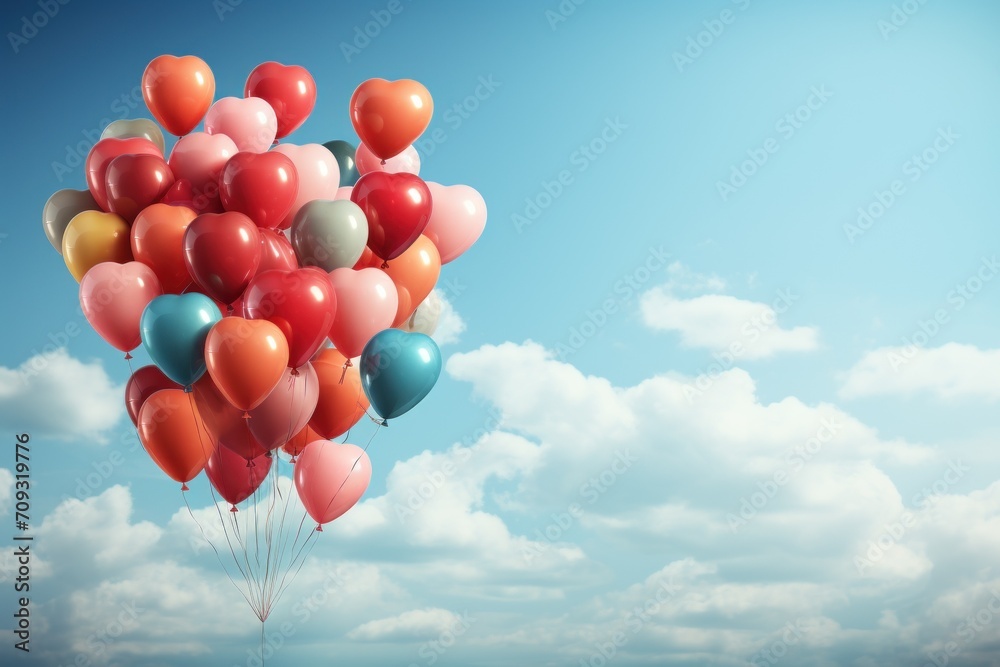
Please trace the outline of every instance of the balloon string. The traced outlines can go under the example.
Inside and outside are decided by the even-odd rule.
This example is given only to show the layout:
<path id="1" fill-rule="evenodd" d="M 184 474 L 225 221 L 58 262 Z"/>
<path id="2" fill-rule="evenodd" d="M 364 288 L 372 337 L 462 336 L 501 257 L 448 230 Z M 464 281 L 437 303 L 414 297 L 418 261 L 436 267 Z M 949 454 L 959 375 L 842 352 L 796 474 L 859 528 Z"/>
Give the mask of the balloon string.
<path id="1" fill-rule="evenodd" d="M 205 533 L 204 529 L 195 517 L 188 503 L 186 495 L 182 494 L 185 504 L 194 523 L 198 526 L 201 533 L 206 542 L 211 546 L 224 570 L 231 583 L 236 587 L 250 606 L 253 607 L 253 605 L 247 596 L 243 592 L 230 575 L 228 570 L 222 560 L 221 556 L 215 546 L 207 536 Z"/>

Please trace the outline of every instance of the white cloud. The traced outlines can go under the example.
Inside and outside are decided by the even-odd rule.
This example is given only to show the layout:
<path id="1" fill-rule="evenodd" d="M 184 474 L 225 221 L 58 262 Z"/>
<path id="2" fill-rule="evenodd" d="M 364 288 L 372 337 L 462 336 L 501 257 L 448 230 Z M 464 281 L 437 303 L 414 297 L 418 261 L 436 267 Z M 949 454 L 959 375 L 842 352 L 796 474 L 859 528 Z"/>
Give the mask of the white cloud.
<path id="1" fill-rule="evenodd" d="M 466 331 L 466 324 L 462 317 L 457 312 L 452 304 L 444 295 L 440 290 L 435 290 L 441 301 L 441 309 L 436 331 L 433 336 L 438 345 L 442 346 L 458 342 L 462 333 Z"/>
<path id="2" fill-rule="evenodd" d="M 805 402 L 791 396 L 764 402 L 750 374 L 738 369 L 722 373 L 709 388 L 690 394 L 691 378 L 667 373 L 621 387 L 602 377 L 586 375 L 535 343 L 506 343 L 452 356 L 447 371 L 495 405 L 498 426 L 473 442 L 421 452 L 397 462 L 374 493 L 315 538 L 315 548 L 268 623 L 270 631 L 290 623 L 279 660 L 311 665 L 331 653 L 354 663 L 378 655 L 382 664 L 421 664 L 433 641 L 468 613 L 477 621 L 448 648 L 448 660 L 460 664 L 580 664 L 621 631 L 615 664 L 736 665 L 792 635 L 787 664 L 924 664 L 926 651 L 942 650 L 964 619 L 989 603 L 991 586 L 1000 592 L 1000 482 L 972 492 L 974 472 L 943 461 L 948 451 L 884 435 L 833 404 Z M 142 519 L 127 488 L 113 487 L 86 501 L 66 501 L 41 522 L 37 545 L 54 597 L 37 602 L 52 631 L 38 637 L 65 661 L 81 651 L 97 664 L 133 664 L 140 653 L 150 664 L 243 664 L 260 627 L 224 576 L 184 507 L 163 526 Z M 978 631 L 949 665 L 978 665 L 1000 636 L 997 624 Z M 99 657 L 88 645 L 93 635 L 129 621 L 135 607 L 143 611 Z M 904 497 L 906 475 L 932 488 L 937 495 Z M 219 521 L 215 506 L 191 507 L 200 522 Z"/>
<path id="3" fill-rule="evenodd" d="M 951 342 L 936 348 L 884 347 L 869 352 L 841 377 L 840 395 L 845 398 L 855 398 L 879 395 L 896 395 L 909 396 L 924 393 L 944 399 L 981 398 L 992 401 L 1000 399 L 1000 349 L 982 350 L 975 346 Z"/>
<path id="4" fill-rule="evenodd" d="M 429 640 L 461 625 L 462 619 L 458 614 L 444 609 L 436 608 L 428 608 L 408 611 L 396 616 L 370 621 L 351 630 L 348 634 L 349 638 L 364 641 L 420 641 Z"/>
<path id="5" fill-rule="evenodd" d="M 10 430 L 69 441 L 84 440 L 104 441 L 102 434 L 114 426 L 124 411 L 123 404 L 124 387 L 113 383 L 99 361 L 85 363 L 70 356 L 65 349 L 61 348 L 50 354 L 33 356 L 16 369 L 0 367 L 0 425 Z"/>
<path id="6" fill-rule="evenodd" d="M 677 260 L 667 267 L 668 281 L 665 287 L 672 291 L 705 291 L 716 292 L 724 290 L 726 286 L 725 280 L 714 274 L 708 275 L 697 273 Z"/>
<path id="7" fill-rule="evenodd" d="M 770 357 L 779 352 L 797 352 L 814 350 L 819 347 L 819 330 L 811 326 L 797 326 L 790 329 L 783 328 L 777 321 L 779 314 L 792 305 L 790 295 L 782 292 L 772 305 L 740 299 L 725 294 L 707 294 L 686 298 L 677 297 L 670 286 L 654 288 L 643 294 L 639 303 L 645 324 L 654 329 L 679 333 L 683 347 L 702 348 L 717 352 L 727 351 L 741 359 L 758 359 Z"/>

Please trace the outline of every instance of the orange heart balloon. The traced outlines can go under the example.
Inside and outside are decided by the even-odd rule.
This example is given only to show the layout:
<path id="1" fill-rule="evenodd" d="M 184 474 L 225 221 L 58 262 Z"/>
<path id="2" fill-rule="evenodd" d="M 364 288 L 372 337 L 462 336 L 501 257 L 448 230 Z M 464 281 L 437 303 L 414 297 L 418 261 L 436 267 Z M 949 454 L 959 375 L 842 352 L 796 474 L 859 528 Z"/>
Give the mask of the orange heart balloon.
<path id="1" fill-rule="evenodd" d="M 327 348 L 320 352 L 311 362 L 319 380 L 319 399 L 309 425 L 320 438 L 329 439 L 335 438 L 346 432 L 362 418 L 369 406 L 369 401 L 362 389 L 360 373 L 357 366 L 350 366 L 345 369 L 344 364 L 347 360 L 341 353 L 331 348 Z"/>
<path id="2" fill-rule="evenodd" d="M 193 282 L 185 262 L 183 238 L 187 228 L 198 214 L 190 208 L 160 203 L 156 203 L 142 210 L 136 218 L 131 229 L 131 249 L 135 259 L 149 266 L 158 277 L 164 294 L 180 294 Z"/>
<path id="3" fill-rule="evenodd" d="M 163 55 L 153 59 L 147 66 L 142 77 L 143 97 L 150 111 L 159 123 L 174 135 L 181 136 L 188 134 L 202 119 L 210 107 L 215 93 L 215 80 L 212 71 L 204 61 L 195 56 L 182 56 Z"/>
<path id="4" fill-rule="evenodd" d="M 123 218 L 115 214 L 97 211 L 84 211 L 73 217 L 66 228 L 62 240 L 62 255 L 67 267 L 78 283 L 93 266 L 103 262 L 112 262 L 123 264 L 133 260 L 129 239 L 129 225 Z"/>
<path id="5" fill-rule="evenodd" d="M 350 102 L 350 110 L 353 126 L 365 145 L 377 156 L 385 160 L 399 154 L 409 146 L 422 134 L 429 124 L 433 113 L 433 101 L 428 90 L 419 82 L 409 79 L 392 81 L 376 78 L 365 81 L 356 88 Z"/>
<path id="6" fill-rule="evenodd" d="M 398 304 L 396 317 L 392 327 L 398 327 L 410 317 L 419 305 L 432 291 L 440 275 L 441 263 L 439 251 L 435 245 L 427 236 L 421 235 L 408 249 L 390 262 L 384 270 L 396 285 L 398 293 Z"/>
<path id="7" fill-rule="evenodd" d="M 277 385 L 283 375 L 289 360 L 289 349 L 287 340 L 278 326 L 267 320 L 249 320 L 235 316 L 229 316 L 216 323 L 209 332 L 205 345 L 206 368 L 217 388 L 234 407 L 246 411 L 256 408 Z"/>
<path id="8" fill-rule="evenodd" d="M 213 453 L 214 447 L 195 405 L 192 393 L 186 393 L 181 389 L 170 388 L 157 391 L 147 398 L 139 412 L 137 427 L 141 442 L 155 463 L 169 476 L 176 481 L 186 483 L 199 474 Z"/>
<path id="9" fill-rule="evenodd" d="M 325 439 L 317 433 L 308 424 L 282 446 L 283 451 L 294 457 L 299 455 L 306 445 L 314 441 Z"/>

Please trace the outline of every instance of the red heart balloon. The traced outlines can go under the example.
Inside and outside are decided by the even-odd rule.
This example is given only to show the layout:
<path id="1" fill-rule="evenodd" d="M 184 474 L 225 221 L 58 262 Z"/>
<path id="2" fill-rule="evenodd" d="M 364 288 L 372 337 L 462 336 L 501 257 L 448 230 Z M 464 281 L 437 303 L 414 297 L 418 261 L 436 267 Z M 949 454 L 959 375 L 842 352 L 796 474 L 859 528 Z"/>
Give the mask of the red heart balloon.
<path id="1" fill-rule="evenodd" d="M 280 224 L 291 208 L 298 191 L 298 176 L 293 163 L 287 156 L 276 152 L 260 153 L 240 152 L 230 158 L 223 169 L 219 182 L 222 205 L 228 211 L 236 211 L 247 215 L 261 228 L 275 228 Z"/>
<path id="2" fill-rule="evenodd" d="M 232 405 L 215 384 L 210 374 L 206 372 L 193 386 L 193 394 L 198 413 L 203 421 L 213 443 L 229 449 L 238 454 L 246 460 L 265 454 L 267 450 L 258 443 L 249 430 L 247 420 L 243 418 L 243 412 Z"/>
<path id="3" fill-rule="evenodd" d="M 277 120 L 277 138 L 283 138 L 302 125 L 315 106 L 316 96 L 316 85 L 314 79 L 306 69 L 300 66 L 287 66 L 270 60 L 259 65 L 252 70 L 245 84 L 244 97 L 258 97 L 268 102 L 274 110 Z"/>
<path id="4" fill-rule="evenodd" d="M 235 505 L 249 497 L 258 489 L 266 478 L 273 462 L 274 458 L 263 453 L 249 460 L 226 447 L 217 447 L 205 467 L 205 472 L 214 489 L 233 506 L 230 511 L 238 511 Z"/>
<path id="5" fill-rule="evenodd" d="M 260 229 L 260 235 L 262 250 L 261 261 L 256 273 L 261 273 L 268 270 L 276 270 L 291 271 L 299 268 L 298 260 L 295 254 L 294 249 L 286 236 L 279 232 L 267 229 Z"/>
<path id="6" fill-rule="evenodd" d="M 129 154 L 137 154 L 154 155 L 162 158 L 162 154 L 156 145 L 148 139 L 136 137 L 126 139 L 112 138 L 102 139 L 93 146 L 88 154 L 85 165 L 88 188 L 102 210 L 109 211 L 106 181 L 106 173 L 112 160 L 119 156 Z"/>
<path id="7" fill-rule="evenodd" d="M 125 392 L 127 412 L 133 423 L 137 424 L 139 412 L 146 399 L 156 392 L 162 389 L 184 389 L 180 385 L 172 381 L 155 365 L 147 365 L 136 370 L 131 376 L 126 385 Z"/>
<path id="8" fill-rule="evenodd" d="M 289 346 L 289 367 L 296 368 L 307 362 L 323 343 L 328 335 L 336 313 L 336 302 L 332 287 L 326 273 L 314 267 L 289 271 L 266 271 L 254 276 L 244 294 L 244 317 L 257 320 L 266 319 L 278 326 L 285 336 Z"/>
<path id="9" fill-rule="evenodd" d="M 256 272 L 260 262 L 262 247 L 258 229 L 251 219 L 240 213 L 231 211 L 218 214 L 208 213 L 200 215 L 190 223 L 184 233 L 183 242 L 186 266 L 191 276 L 207 295 L 226 305 L 232 304 L 243 292 Z"/>
<path id="10" fill-rule="evenodd" d="M 416 81 L 408 79 L 389 81 L 377 78 L 368 80 L 359 85 L 353 94 L 350 103 L 350 111 L 353 126 L 365 145 L 383 161 L 401 153 L 417 139 L 429 125 L 433 112 L 433 101 L 426 87 Z"/>
<path id="11" fill-rule="evenodd" d="M 430 218 L 432 207 L 430 192 L 425 182 L 416 175 L 405 173 L 370 172 L 359 179 L 352 190 L 351 200 L 361 208 L 367 219 L 369 227 L 368 247 L 382 260 L 389 260 L 399 256 L 420 237 Z"/>
<path id="12" fill-rule="evenodd" d="M 109 162 L 105 176 L 106 194 L 110 211 L 116 213 L 131 224 L 139 213 L 148 206 L 159 201 L 170 191 L 175 179 L 165 160 L 160 155 L 138 154 L 125 154 L 114 158 Z"/>

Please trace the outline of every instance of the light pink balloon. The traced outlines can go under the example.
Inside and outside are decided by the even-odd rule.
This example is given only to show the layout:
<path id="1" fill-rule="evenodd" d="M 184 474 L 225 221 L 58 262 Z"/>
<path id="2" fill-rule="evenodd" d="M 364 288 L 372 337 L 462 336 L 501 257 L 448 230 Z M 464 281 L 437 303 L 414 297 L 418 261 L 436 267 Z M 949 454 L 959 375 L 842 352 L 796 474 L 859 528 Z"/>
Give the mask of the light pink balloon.
<path id="1" fill-rule="evenodd" d="M 398 292 L 392 280 L 383 270 L 375 268 L 354 269 L 350 268 L 338 268 L 328 274 L 336 296 L 337 312 L 329 336 L 338 351 L 350 358 L 359 356 L 365 345 L 376 333 L 392 327 L 398 305 Z"/>
<path id="2" fill-rule="evenodd" d="M 355 165 L 360 175 L 375 171 L 383 171 L 389 173 L 409 173 L 419 176 L 420 164 L 419 152 L 411 145 L 399 154 L 387 160 L 385 164 L 381 164 L 381 158 L 377 157 L 367 146 L 361 143 L 356 150 Z"/>
<path id="3" fill-rule="evenodd" d="M 319 384 L 317 375 L 310 362 L 298 367 L 298 375 L 293 375 L 293 370 L 288 368 L 276 387 L 259 406 L 249 411 L 251 419 L 247 420 L 250 431 L 258 442 L 266 449 L 271 450 L 280 447 L 306 426 L 315 410 L 319 396 Z"/>
<path id="4" fill-rule="evenodd" d="M 464 185 L 445 186 L 434 182 L 427 182 L 433 204 L 430 220 L 423 232 L 436 246 L 440 254 L 442 264 L 451 262 L 471 247 L 484 231 L 487 218 L 487 209 L 483 197 L 472 187 Z"/>
<path id="5" fill-rule="evenodd" d="M 307 444 L 297 459 L 294 470 L 294 484 L 304 507 L 311 517 L 320 524 L 316 530 L 322 530 L 322 525 L 340 517 L 357 503 L 367 490 L 372 474 L 370 459 L 364 450 L 354 444 L 340 444 L 326 440 L 317 440 Z"/>
<path id="6" fill-rule="evenodd" d="M 338 188 L 337 192 L 333 200 L 350 200 L 352 189 L 353 191 L 353 186 L 344 186 Z"/>
<path id="7" fill-rule="evenodd" d="M 290 227 L 298 210 L 307 203 L 314 200 L 333 200 L 339 187 L 340 177 L 339 166 L 333 154 L 322 145 L 313 143 L 299 146 L 292 144 L 280 144 L 272 149 L 287 156 L 293 163 L 298 174 L 299 186 L 298 193 L 288 214 L 278 229 L 286 229 Z"/>
<path id="8" fill-rule="evenodd" d="M 204 119 L 206 132 L 212 135 L 222 134 L 231 138 L 240 151 L 259 153 L 267 151 L 271 146 L 277 134 L 277 120 L 274 110 L 265 100 L 255 97 L 240 98 L 234 97 L 225 97 L 215 102 L 208 111 Z"/>
<path id="9" fill-rule="evenodd" d="M 232 139 L 224 134 L 209 134 L 205 132 L 194 132 L 180 138 L 172 150 L 168 160 L 168 165 L 177 180 L 187 180 L 193 189 L 193 208 L 199 212 L 221 212 L 218 181 L 221 173 L 228 160 L 238 152 L 238 148 Z"/>
<path id="10" fill-rule="evenodd" d="M 163 293 L 160 283 L 152 269 L 137 260 L 123 264 L 112 262 L 98 263 L 86 272 L 80 283 L 79 296 L 82 310 L 87 320 L 104 340 L 122 352 L 129 352 L 141 344 L 140 321 L 143 311 L 151 300 Z"/>

